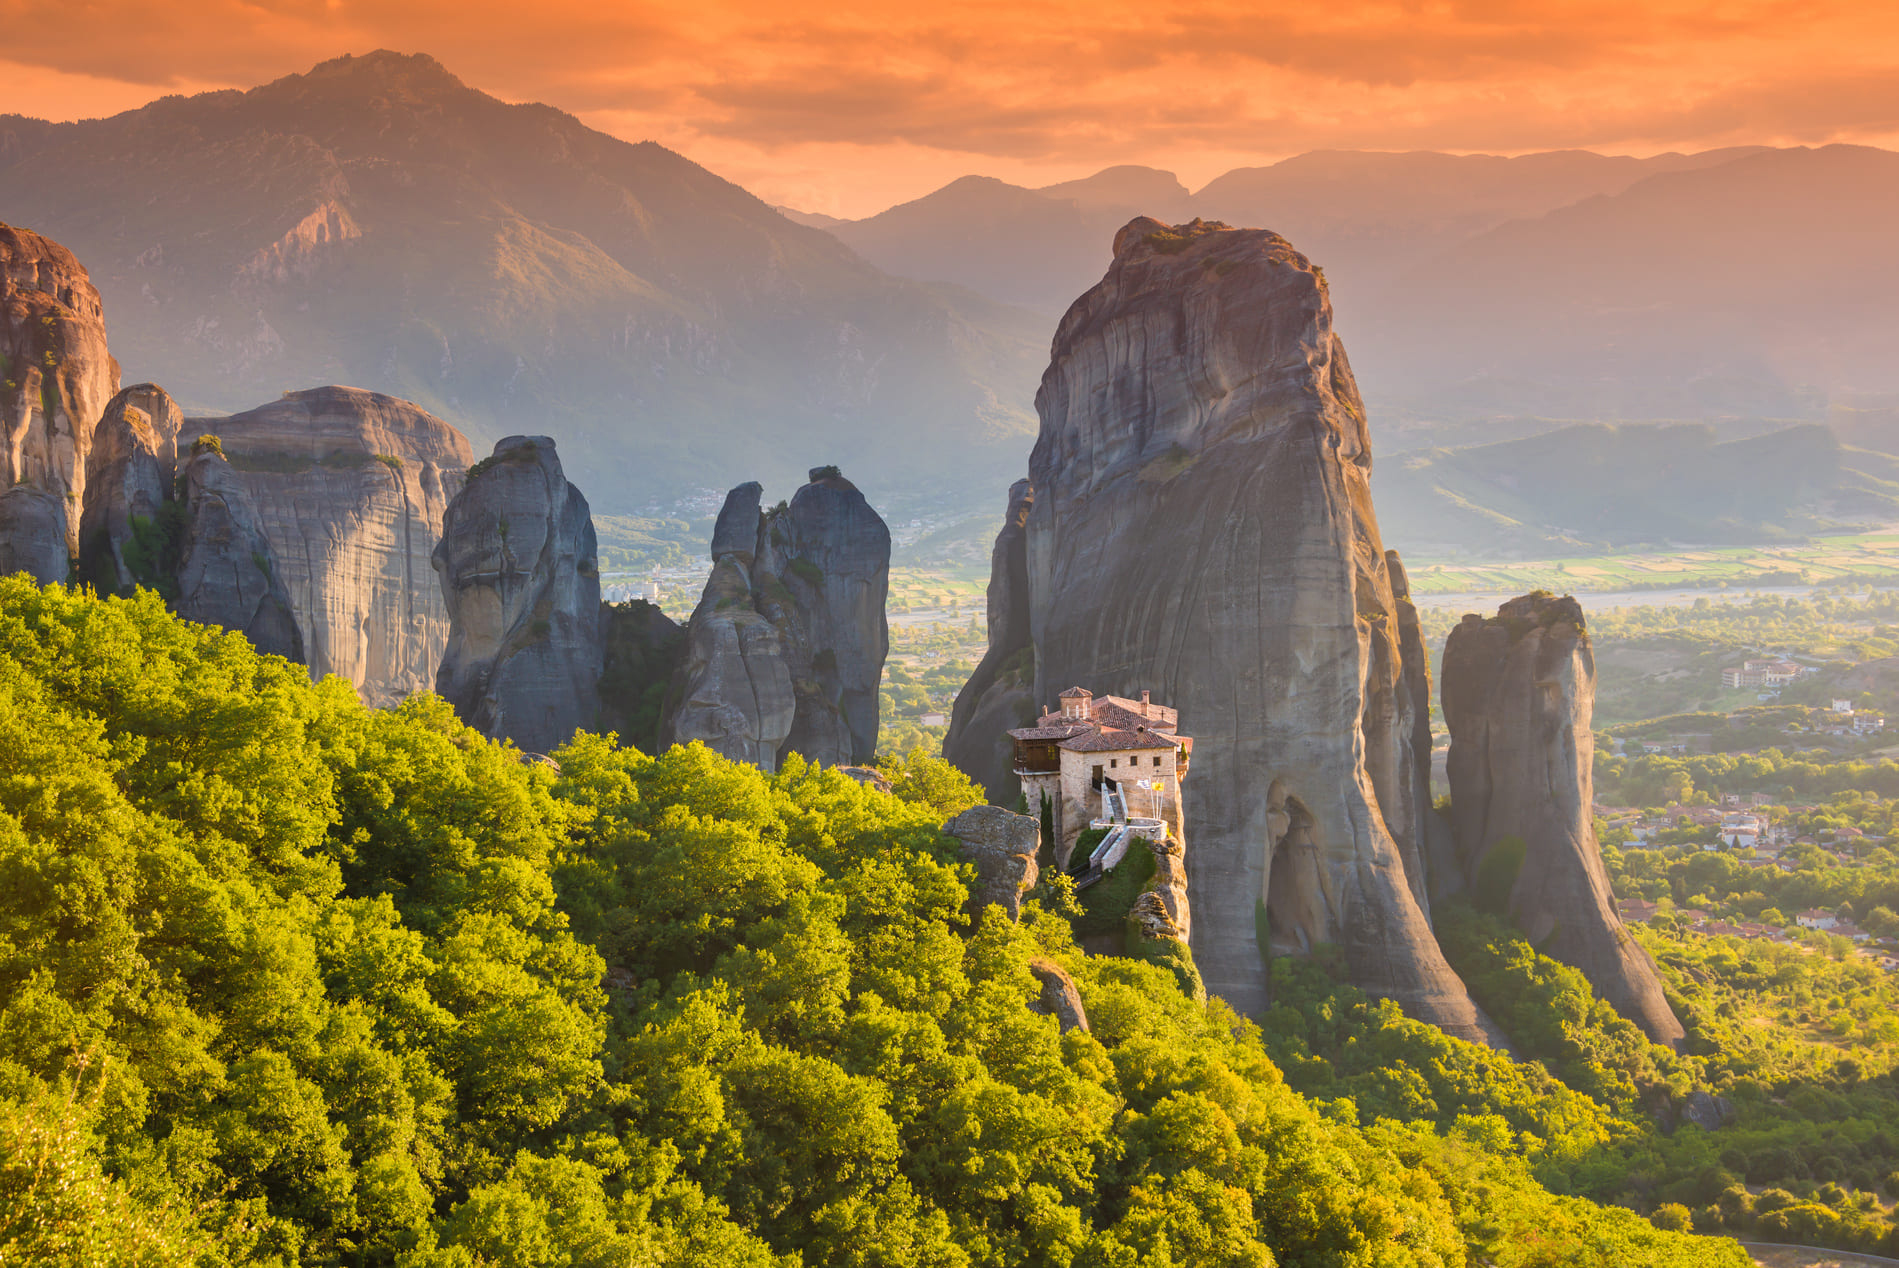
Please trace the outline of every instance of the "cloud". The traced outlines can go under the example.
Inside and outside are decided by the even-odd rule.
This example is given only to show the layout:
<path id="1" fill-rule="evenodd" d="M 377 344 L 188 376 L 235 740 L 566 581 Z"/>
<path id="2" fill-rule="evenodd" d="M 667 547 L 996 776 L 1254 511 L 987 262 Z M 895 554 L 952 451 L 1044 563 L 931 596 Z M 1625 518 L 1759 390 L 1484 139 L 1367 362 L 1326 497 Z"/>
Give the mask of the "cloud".
<path id="1" fill-rule="evenodd" d="M 1852 0 L 1355 0 L 1178 0 L 1161 5 L 1072 0 L 973 0 L 948 6 L 710 0 L 687 6 L 546 0 L 534 6 L 474 0 L 0 0 L 5 58 L 25 69 L 0 79 L 0 111 L 53 115 L 121 108 L 129 86 L 162 93 L 207 85 L 249 86 L 339 54 L 384 47 L 430 52 L 469 83 L 511 100 L 545 100 L 633 138 L 652 137 L 732 174 L 808 191 L 835 164 L 834 184 L 866 200 L 906 193 L 893 185 L 975 171 L 1042 171 L 1051 180 L 1123 160 L 1189 169 L 1266 161 L 1308 148 L 1435 148 L 1508 152 L 1559 147 L 1690 149 L 1716 144 L 1889 138 L 1899 133 L 1899 17 Z M 100 109 L 72 108 L 96 84 Z"/>

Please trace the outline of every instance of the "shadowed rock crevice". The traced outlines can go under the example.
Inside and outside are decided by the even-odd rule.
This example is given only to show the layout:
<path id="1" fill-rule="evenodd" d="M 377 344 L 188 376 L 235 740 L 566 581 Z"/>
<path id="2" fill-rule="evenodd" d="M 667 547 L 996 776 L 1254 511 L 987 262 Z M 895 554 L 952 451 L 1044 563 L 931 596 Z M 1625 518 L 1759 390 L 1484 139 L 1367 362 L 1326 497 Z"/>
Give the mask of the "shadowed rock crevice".
<path id="1" fill-rule="evenodd" d="M 1034 489 L 1027 479 L 1017 481 L 1009 491 L 1004 520 L 993 547 L 991 576 L 987 589 L 988 650 L 956 697 L 943 747 L 945 757 L 978 781 L 993 804 L 1013 804 L 1021 788 L 1013 771 L 1013 747 L 1006 733 L 1011 728 L 1030 725 L 1039 712 L 1034 687 L 1034 650 L 1030 625 L 1026 525 L 1034 500 Z"/>
<path id="2" fill-rule="evenodd" d="M 622 603 L 604 603 L 601 612 L 603 657 L 598 687 L 599 700 L 598 731 L 617 734 L 621 743 L 648 753 L 658 752 L 670 685 L 685 655 L 685 629 L 665 615 L 656 605 L 638 599 Z"/>

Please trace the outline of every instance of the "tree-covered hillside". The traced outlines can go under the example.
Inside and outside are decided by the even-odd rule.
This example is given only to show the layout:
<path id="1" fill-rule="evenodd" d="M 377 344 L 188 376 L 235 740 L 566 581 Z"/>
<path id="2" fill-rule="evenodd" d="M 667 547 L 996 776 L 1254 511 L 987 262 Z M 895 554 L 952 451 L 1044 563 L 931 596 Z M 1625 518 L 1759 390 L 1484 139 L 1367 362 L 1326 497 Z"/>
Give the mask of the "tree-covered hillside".
<path id="1" fill-rule="evenodd" d="M 975 794 L 940 768 L 911 769 L 891 796 L 798 763 L 772 778 L 689 747 L 654 758 L 586 736 L 540 765 L 468 731 L 432 696 L 381 713 L 230 636 L 174 620 L 154 595 L 106 600 L 0 580 L 0 1261 L 40 1264 L 631 1265 L 1744 1265 L 1735 1246 L 1659 1230 L 1633 1213 L 1549 1193 L 1482 1119 L 1361 1122 L 1349 1103 L 1307 1100 L 1289 1088 L 1252 1024 L 1184 994 L 1165 968 L 1077 953 L 1066 921 L 1031 904 L 1021 923 L 964 913 L 971 875 L 936 826 Z M 1093 1026 L 1064 1033 L 1038 1007 L 1037 959 L 1072 972 Z"/>

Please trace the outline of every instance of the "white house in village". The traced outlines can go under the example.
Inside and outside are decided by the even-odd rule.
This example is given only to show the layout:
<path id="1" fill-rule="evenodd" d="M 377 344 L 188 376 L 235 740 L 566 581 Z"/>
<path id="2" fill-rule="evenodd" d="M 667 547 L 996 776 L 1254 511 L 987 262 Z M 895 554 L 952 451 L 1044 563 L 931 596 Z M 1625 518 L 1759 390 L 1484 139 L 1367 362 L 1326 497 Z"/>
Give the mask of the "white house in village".
<path id="1" fill-rule="evenodd" d="M 1781 688 L 1803 675 L 1803 667 L 1796 662 L 1780 658 L 1768 659 L 1748 659 L 1740 668 L 1729 668 L 1722 671 L 1723 686 L 1727 688 L 1756 687 Z"/>
<path id="2" fill-rule="evenodd" d="M 1042 798 L 1047 797 L 1054 821 L 1055 859 L 1065 868 L 1079 834 L 1090 825 L 1115 819 L 1118 811 L 1131 823 L 1147 822 L 1151 827 L 1136 827 L 1138 833 L 1184 838 L 1180 783 L 1187 773 L 1193 740 L 1177 733 L 1177 710 L 1153 703 L 1145 690 L 1138 701 L 1109 695 L 1098 698 L 1085 688 L 1073 687 L 1061 692 L 1059 712 L 1045 713 L 1034 725 L 1009 731 L 1015 749 L 1015 766 L 1031 815 L 1039 815 Z"/>

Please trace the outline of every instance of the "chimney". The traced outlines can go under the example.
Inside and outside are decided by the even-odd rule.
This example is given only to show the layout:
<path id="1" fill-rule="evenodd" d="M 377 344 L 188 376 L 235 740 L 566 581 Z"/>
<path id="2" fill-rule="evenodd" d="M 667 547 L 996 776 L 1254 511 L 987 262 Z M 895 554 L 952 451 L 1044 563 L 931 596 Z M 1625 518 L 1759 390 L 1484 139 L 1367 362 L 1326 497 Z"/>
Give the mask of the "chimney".
<path id="1" fill-rule="evenodd" d="M 1145 689 L 1141 692 L 1141 713 L 1143 717 L 1150 717 L 1150 691 Z"/>

